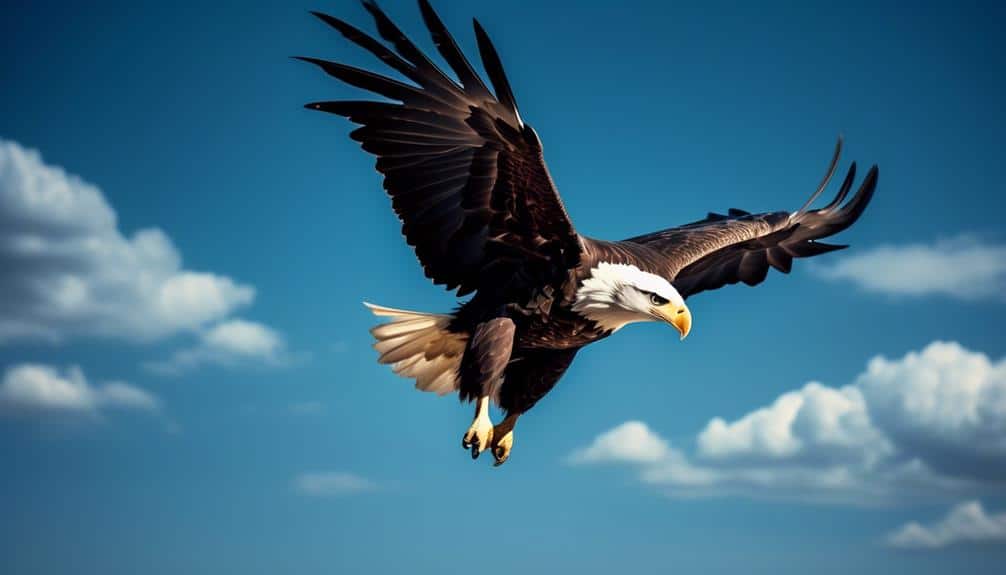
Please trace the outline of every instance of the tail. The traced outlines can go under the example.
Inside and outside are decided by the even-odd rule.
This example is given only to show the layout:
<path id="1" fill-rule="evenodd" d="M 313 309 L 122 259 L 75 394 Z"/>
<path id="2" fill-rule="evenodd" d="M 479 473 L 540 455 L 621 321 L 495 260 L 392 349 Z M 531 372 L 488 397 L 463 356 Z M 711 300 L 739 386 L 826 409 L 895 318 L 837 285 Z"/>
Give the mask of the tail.
<path id="1" fill-rule="evenodd" d="M 376 341 L 374 347 L 380 354 L 378 361 L 383 364 L 390 364 L 395 374 L 416 380 L 415 388 L 443 395 L 457 390 L 459 383 L 458 370 L 468 337 L 466 333 L 459 333 L 448 330 L 453 316 L 446 314 L 437 314 L 409 311 L 379 306 L 364 302 L 365 306 L 377 316 L 391 318 L 388 322 L 376 326 L 370 330 Z"/>

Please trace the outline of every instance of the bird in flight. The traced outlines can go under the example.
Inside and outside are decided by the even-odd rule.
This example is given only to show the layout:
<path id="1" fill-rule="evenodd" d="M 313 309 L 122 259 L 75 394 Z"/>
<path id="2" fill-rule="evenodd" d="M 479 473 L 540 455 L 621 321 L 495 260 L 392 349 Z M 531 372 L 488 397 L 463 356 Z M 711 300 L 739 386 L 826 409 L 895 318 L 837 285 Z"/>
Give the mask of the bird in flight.
<path id="1" fill-rule="evenodd" d="M 841 137 L 822 182 L 799 210 L 753 214 L 736 208 L 687 224 L 619 241 L 596 240 L 576 232 L 544 161 L 541 139 L 522 117 L 498 54 L 482 26 L 474 20 L 474 32 L 491 91 L 469 62 L 427 0 L 418 0 L 422 16 L 438 52 L 454 74 L 453 79 L 418 49 L 372 0 L 363 0 L 384 43 L 337 18 L 319 12 L 314 15 L 411 82 L 404 82 L 347 65 L 315 58 L 299 57 L 343 82 L 384 97 L 385 101 L 319 101 L 305 107 L 342 116 L 361 126 L 349 135 L 373 156 L 408 245 L 412 245 L 428 279 L 468 299 L 451 313 L 424 313 L 366 304 L 373 313 L 388 320 L 372 329 L 379 360 L 423 390 L 443 395 L 457 391 L 461 400 L 475 403 L 475 415 L 461 442 L 474 459 L 488 449 L 499 466 L 511 456 L 516 422 L 554 387 L 582 347 L 607 337 L 630 323 L 656 321 L 669 323 L 685 338 L 693 322 L 685 299 L 701 292 L 740 282 L 753 286 L 763 282 L 770 267 L 788 274 L 794 258 L 810 257 L 846 247 L 817 241 L 849 228 L 860 216 L 873 196 L 879 173 L 874 165 L 847 202 L 857 169 L 853 162 L 833 201 L 818 209 L 811 209 L 836 172 L 842 145 Z M 495 426 L 490 418 L 490 401 L 499 406 L 506 416 Z"/>

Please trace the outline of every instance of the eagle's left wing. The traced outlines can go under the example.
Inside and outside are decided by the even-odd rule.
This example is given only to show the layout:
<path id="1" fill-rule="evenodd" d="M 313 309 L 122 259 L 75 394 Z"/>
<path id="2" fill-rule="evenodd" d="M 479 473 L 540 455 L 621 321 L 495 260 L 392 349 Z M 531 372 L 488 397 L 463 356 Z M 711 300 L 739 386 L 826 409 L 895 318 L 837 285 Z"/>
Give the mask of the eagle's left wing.
<path id="1" fill-rule="evenodd" d="M 629 239 L 624 241 L 644 245 L 660 253 L 664 258 L 664 273 L 683 297 L 741 282 L 752 286 L 761 283 L 766 277 L 770 267 L 789 274 L 793 258 L 808 257 L 840 249 L 848 246 L 822 243 L 816 240 L 833 235 L 851 226 L 862 214 L 874 194 L 879 173 L 876 164 L 870 169 L 856 194 L 846 204 L 842 204 L 850 190 L 856 173 L 856 163 L 852 164 L 835 198 L 825 207 L 815 210 L 807 209 L 825 188 L 836 170 L 842 142 L 840 138 L 826 176 L 816 191 L 800 210 L 793 212 L 776 212 L 753 214 L 732 208 L 727 215 L 711 213 L 705 219 L 685 225 Z"/>

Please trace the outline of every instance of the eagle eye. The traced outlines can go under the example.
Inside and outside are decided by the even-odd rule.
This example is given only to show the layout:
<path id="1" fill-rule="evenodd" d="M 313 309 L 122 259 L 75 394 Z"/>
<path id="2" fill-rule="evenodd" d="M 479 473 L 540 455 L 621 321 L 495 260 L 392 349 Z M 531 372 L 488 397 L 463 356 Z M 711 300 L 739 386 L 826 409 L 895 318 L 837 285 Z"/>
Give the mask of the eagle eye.
<path id="1" fill-rule="evenodd" d="M 655 306 L 661 306 L 667 304 L 669 300 L 658 295 L 654 293 L 650 293 L 649 296 L 650 303 Z"/>

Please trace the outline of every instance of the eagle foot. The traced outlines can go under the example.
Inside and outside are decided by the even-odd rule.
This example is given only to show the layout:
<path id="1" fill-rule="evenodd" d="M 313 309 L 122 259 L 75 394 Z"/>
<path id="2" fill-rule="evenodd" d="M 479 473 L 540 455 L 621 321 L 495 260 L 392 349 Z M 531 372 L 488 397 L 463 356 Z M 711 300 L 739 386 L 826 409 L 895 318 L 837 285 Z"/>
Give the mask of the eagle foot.
<path id="1" fill-rule="evenodd" d="M 482 452 L 492 444 L 493 434 L 493 426 L 487 419 L 484 423 L 476 420 L 464 435 L 461 446 L 465 449 L 470 449 L 472 459 L 477 459 Z"/>
<path id="2" fill-rule="evenodd" d="M 494 429 L 493 424 L 489 417 L 487 400 L 480 399 L 476 415 L 471 425 L 463 437 L 461 446 L 465 449 L 470 449 L 472 459 L 477 459 L 482 452 L 491 446 L 493 439 L 493 435 Z"/>
<path id="3" fill-rule="evenodd" d="M 498 467 L 507 461 L 510 455 L 513 446 L 514 436 L 514 428 L 518 415 L 509 415 L 498 425 L 493 428 L 491 451 L 495 460 L 494 467 Z"/>
<path id="4" fill-rule="evenodd" d="M 497 467 L 506 462 L 512 450 L 514 435 L 512 430 L 507 432 L 497 439 L 494 438 L 492 449 L 492 453 L 495 460 L 494 467 Z"/>

